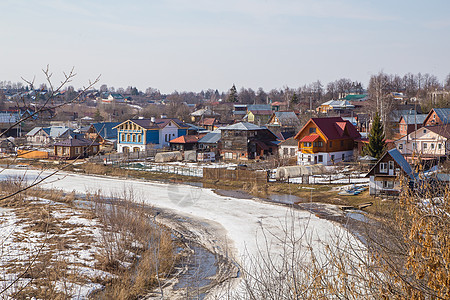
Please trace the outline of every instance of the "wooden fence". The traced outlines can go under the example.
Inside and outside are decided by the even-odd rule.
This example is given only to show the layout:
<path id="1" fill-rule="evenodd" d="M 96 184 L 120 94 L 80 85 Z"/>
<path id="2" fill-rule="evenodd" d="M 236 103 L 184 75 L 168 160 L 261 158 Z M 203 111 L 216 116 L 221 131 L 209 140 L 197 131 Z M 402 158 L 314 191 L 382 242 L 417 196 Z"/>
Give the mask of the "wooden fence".
<path id="1" fill-rule="evenodd" d="M 267 183 L 268 179 L 266 171 L 256 171 L 236 169 L 237 170 L 232 170 L 224 168 L 203 168 L 203 178 L 211 180 L 221 180 L 250 182 L 263 183 Z"/>
<path id="2" fill-rule="evenodd" d="M 158 152 L 162 152 L 164 150 L 154 149 L 148 149 L 150 150 L 136 152 L 122 153 L 117 153 L 104 155 L 100 155 L 94 156 L 89 159 L 91 162 L 104 163 L 112 163 L 120 161 L 126 161 L 143 159 L 151 157 L 154 157 Z"/>

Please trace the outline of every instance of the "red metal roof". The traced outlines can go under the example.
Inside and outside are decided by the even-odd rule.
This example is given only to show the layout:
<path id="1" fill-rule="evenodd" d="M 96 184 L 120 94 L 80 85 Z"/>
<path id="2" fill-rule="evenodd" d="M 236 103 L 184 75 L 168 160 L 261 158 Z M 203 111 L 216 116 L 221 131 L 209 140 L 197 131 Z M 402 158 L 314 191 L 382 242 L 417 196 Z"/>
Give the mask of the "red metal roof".
<path id="1" fill-rule="evenodd" d="M 319 137 L 319 135 L 317 134 L 311 134 L 313 135 L 305 136 L 302 140 L 301 138 L 300 142 L 312 142 L 316 141 Z"/>
<path id="2" fill-rule="evenodd" d="M 343 120 L 341 117 L 330 117 L 328 118 L 311 118 L 310 120 L 302 129 L 296 136 L 297 137 L 309 123 L 309 122 L 313 122 L 321 132 L 325 135 L 327 139 L 332 140 L 339 139 L 343 139 L 347 138 L 356 139 L 360 138 L 360 134 L 356 129 L 354 125 L 353 125 L 348 121 Z"/>
<path id="3" fill-rule="evenodd" d="M 201 134 L 197 135 L 187 135 L 181 136 L 170 141 L 170 143 L 184 144 L 189 143 L 194 143 L 199 142 L 197 141 L 206 135 L 207 134 Z"/>

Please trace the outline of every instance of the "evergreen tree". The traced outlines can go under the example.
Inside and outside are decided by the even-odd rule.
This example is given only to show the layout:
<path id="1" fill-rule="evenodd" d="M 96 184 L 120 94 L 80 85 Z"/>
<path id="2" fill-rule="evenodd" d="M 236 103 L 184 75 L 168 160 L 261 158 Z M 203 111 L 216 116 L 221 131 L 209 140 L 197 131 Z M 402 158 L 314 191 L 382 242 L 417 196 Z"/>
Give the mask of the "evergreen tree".
<path id="1" fill-rule="evenodd" d="M 378 159 L 379 159 L 385 150 L 385 139 L 384 128 L 379 115 L 377 111 L 374 117 L 369 135 L 369 143 L 365 149 L 365 154 L 369 155 Z"/>
<path id="2" fill-rule="evenodd" d="M 291 101 L 290 101 L 292 105 L 296 105 L 300 102 L 299 101 L 297 94 L 294 92 L 291 98 Z"/>
<path id="3" fill-rule="evenodd" d="M 230 102 L 234 103 L 238 102 L 237 91 L 237 90 L 234 84 L 233 85 L 230 89 L 227 99 L 228 102 Z"/>

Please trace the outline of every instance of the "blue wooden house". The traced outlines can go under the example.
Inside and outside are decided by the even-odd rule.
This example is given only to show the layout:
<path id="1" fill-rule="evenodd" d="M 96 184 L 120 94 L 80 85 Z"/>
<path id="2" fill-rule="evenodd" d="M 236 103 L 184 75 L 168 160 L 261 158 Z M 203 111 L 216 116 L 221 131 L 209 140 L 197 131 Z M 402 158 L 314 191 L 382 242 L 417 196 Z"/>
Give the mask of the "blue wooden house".
<path id="1" fill-rule="evenodd" d="M 186 135 L 189 127 L 183 122 L 176 118 L 165 118 L 155 119 L 157 118 L 145 119 L 130 119 L 125 121 L 114 127 L 117 129 L 117 150 L 119 153 L 124 152 L 133 152 L 144 151 L 150 149 L 158 149 L 166 147 L 169 147 L 169 141 L 180 136 Z"/>

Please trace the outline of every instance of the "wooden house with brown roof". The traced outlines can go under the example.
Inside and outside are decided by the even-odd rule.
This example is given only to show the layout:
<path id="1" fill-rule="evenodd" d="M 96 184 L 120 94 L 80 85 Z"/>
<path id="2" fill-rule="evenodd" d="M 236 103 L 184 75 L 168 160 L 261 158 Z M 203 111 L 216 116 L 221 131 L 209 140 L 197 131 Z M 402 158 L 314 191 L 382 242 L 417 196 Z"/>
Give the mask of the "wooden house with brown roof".
<path id="1" fill-rule="evenodd" d="M 331 117 L 329 118 L 311 118 L 297 134 L 294 138 L 298 141 L 298 164 L 318 164 L 329 165 L 343 161 L 349 161 L 353 159 L 353 150 L 355 145 L 355 141 L 361 137 L 355 126 L 339 117 Z"/>
<path id="2" fill-rule="evenodd" d="M 70 138 L 63 141 L 57 142 L 54 145 L 54 153 L 56 158 L 61 159 L 69 159 L 84 158 L 95 155 L 99 152 L 99 148 L 100 144 L 94 141 L 81 138 Z"/>

